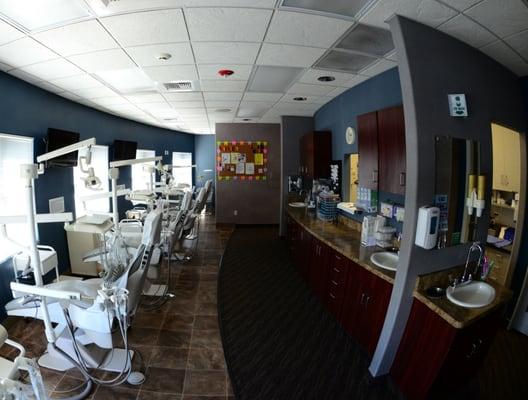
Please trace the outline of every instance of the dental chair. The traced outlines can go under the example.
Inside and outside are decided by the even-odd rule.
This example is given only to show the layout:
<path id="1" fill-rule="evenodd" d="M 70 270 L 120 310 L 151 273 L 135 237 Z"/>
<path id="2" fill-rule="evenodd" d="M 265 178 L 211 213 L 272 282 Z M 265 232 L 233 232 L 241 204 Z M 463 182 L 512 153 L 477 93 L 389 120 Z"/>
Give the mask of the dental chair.
<path id="1" fill-rule="evenodd" d="M 72 280 L 62 281 L 43 286 L 44 289 L 62 292 L 81 293 L 80 299 L 71 300 L 55 299 L 51 296 L 47 296 L 47 307 L 51 321 L 56 324 L 54 330 L 56 339 L 54 343 L 48 343 L 48 351 L 38 361 L 39 365 L 56 370 L 63 371 L 81 365 L 87 368 L 96 368 L 108 371 L 123 373 L 126 369 L 130 370 L 134 352 L 128 349 L 128 345 L 126 332 L 137 309 L 153 249 L 160 240 L 161 230 L 161 213 L 154 210 L 146 217 L 141 243 L 128 265 L 106 266 L 104 279 Z M 43 319 L 43 313 L 41 309 L 42 297 L 35 295 L 26 295 L 14 299 L 5 306 L 8 315 Z M 113 348 L 112 330 L 115 324 L 119 327 L 125 344 L 125 349 Z"/>

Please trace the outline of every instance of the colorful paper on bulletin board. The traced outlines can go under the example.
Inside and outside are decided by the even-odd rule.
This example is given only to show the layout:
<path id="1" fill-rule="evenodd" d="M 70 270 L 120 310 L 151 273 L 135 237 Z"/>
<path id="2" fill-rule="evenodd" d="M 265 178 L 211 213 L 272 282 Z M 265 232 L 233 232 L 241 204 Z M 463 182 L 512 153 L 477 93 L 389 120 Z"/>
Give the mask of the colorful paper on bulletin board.
<path id="1" fill-rule="evenodd" d="M 267 141 L 239 141 L 232 140 L 228 141 L 217 141 L 217 161 L 216 170 L 218 181 L 236 181 L 253 182 L 266 180 L 268 171 L 267 164 L 269 156 L 269 147 Z"/>

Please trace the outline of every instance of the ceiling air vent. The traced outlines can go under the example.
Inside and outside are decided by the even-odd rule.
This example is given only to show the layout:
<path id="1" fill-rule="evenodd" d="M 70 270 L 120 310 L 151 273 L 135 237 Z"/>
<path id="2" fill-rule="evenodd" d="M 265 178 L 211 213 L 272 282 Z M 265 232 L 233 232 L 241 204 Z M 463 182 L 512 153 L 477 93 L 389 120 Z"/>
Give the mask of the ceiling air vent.
<path id="1" fill-rule="evenodd" d="M 192 81 L 177 81 L 173 82 L 169 82 L 163 83 L 165 90 L 172 92 L 179 92 L 192 91 L 194 90 L 193 83 Z"/>

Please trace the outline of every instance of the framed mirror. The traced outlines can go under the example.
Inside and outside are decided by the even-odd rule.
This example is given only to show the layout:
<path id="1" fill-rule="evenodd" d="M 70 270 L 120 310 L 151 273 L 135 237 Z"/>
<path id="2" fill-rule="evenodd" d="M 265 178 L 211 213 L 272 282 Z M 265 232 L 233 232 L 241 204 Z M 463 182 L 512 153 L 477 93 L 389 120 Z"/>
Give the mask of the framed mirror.
<path id="1" fill-rule="evenodd" d="M 480 144 L 476 141 L 462 139 L 446 136 L 437 136 L 435 146 L 435 205 L 440 208 L 439 236 L 438 243 L 439 247 L 451 246 L 473 241 L 474 237 L 476 220 L 475 213 L 470 215 L 466 206 L 466 199 L 468 195 L 468 182 L 470 176 L 478 176 L 480 171 Z"/>

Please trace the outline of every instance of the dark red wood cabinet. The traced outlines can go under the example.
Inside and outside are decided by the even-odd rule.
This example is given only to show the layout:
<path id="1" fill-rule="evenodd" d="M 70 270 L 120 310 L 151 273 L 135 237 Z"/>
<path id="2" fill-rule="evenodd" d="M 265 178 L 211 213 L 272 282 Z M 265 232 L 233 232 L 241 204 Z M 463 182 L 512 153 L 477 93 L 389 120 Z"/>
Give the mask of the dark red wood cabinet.
<path id="1" fill-rule="evenodd" d="M 406 168 L 405 128 L 403 108 L 401 105 L 357 116 L 358 136 L 359 170 L 359 178 L 360 186 L 389 193 L 400 194 L 405 194 Z"/>
<path id="2" fill-rule="evenodd" d="M 312 238 L 312 242 L 311 257 L 312 257 L 310 273 L 310 287 L 317 298 L 323 303 L 325 302 L 328 282 L 328 272 L 329 272 L 327 260 L 328 260 L 328 252 L 331 250 L 325 244 L 316 238 Z"/>
<path id="3" fill-rule="evenodd" d="M 475 376 L 484 360 L 499 327 L 502 311 L 498 310 L 465 328 L 461 329 L 456 329 L 421 302 L 415 299 L 413 303 L 407 326 L 390 373 L 394 381 L 409 399 L 425 399 L 432 391 L 437 395 L 455 393 L 462 385 L 466 384 Z"/>
<path id="4" fill-rule="evenodd" d="M 330 174 L 330 164 L 332 160 L 332 136 L 330 131 L 315 131 L 305 134 L 300 141 L 300 173 L 314 179 L 325 178 L 329 178 Z"/>
<path id="5" fill-rule="evenodd" d="M 403 106 L 397 106 L 377 111 L 377 116 L 378 124 L 379 180 L 380 190 L 391 193 L 400 194 L 405 194 L 406 166 L 405 126 L 404 121 Z"/>
<path id="6" fill-rule="evenodd" d="M 358 140 L 359 168 L 359 186 L 373 190 L 378 190 L 378 177 L 379 173 L 378 162 L 378 128 L 377 111 L 357 116 Z"/>
<path id="7" fill-rule="evenodd" d="M 346 284 L 350 261 L 340 253 L 332 250 L 328 258 L 328 280 L 326 294 L 326 301 L 325 303 L 329 311 L 340 321 L 341 319 L 341 315 L 342 307 L 346 292 Z"/>
<path id="8" fill-rule="evenodd" d="M 350 262 L 351 264 L 349 269 L 346 292 L 341 315 L 342 325 L 349 334 L 357 339 L 371 355 L 374 353 L 384 322 L 393 286 L 389 283 L 354 263 Z"/>

